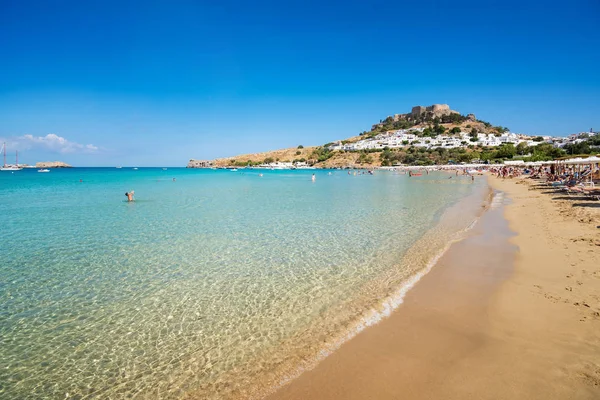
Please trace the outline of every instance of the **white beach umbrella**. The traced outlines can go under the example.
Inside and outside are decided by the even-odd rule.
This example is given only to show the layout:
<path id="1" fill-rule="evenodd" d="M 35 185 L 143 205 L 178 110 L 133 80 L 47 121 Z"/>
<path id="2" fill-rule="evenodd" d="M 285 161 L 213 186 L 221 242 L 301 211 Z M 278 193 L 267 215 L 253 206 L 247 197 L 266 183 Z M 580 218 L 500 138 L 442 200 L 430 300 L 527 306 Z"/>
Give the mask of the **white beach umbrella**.
<path id="1" fill-rule="evenodd" d="M 581 158 L 582 157 L 578 157 L 576 158 L 564 160 L 564 163 L 570 165 L 575 165 L 584 163 L 585 159 Z"/>
<path id="2" fill-rule="evenodd" d="M 600 163 L 600 157 L 594 156 L 592 156 L 584 160 L 588 161 L 586 162 L 590 164 Z"/>

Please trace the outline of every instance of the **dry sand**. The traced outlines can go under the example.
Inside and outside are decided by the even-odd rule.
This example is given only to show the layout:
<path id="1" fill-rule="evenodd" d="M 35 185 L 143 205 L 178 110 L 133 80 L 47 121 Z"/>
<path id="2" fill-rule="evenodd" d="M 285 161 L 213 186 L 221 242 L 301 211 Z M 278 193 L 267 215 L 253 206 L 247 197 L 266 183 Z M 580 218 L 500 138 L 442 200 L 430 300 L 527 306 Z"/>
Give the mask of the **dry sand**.
<path id="1" fill-rule="evenodd" d="M 546 189 L 537 189 L 527 180 L 502 180 L 489 178 L 493 187 L 504 192 L 511 204 L 484 215 L 467 239 L 452 246 L 435 267 L 406 297 L 405 302 L 390 318 L 358 335 L 318 365 L 272 395 L 272 399 L 600 399 L 600 208 L 585 200 L 567 199 Z"/>

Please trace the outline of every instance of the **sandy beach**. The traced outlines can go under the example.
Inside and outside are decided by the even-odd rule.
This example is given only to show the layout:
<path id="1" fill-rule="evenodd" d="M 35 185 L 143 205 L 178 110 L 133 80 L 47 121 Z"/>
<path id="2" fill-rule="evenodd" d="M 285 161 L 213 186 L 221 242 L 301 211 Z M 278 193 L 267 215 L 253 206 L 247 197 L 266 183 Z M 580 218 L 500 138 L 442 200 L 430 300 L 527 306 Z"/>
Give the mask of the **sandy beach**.
<path id="1" fill-rule="evenodd" d="M 586 200 L 567 197 L 539 187 L 529 180 L 501 180 L 489 177 L 491 186 L 500 192 L 503 205 L 486 212 L 466 239 L 453 245 L 428 275 L 406 296 L 404 304 L 389 318 L 358 335 L 314 368 L 271 395 L 270 399 L 600 399 L 600 206 Z"/>

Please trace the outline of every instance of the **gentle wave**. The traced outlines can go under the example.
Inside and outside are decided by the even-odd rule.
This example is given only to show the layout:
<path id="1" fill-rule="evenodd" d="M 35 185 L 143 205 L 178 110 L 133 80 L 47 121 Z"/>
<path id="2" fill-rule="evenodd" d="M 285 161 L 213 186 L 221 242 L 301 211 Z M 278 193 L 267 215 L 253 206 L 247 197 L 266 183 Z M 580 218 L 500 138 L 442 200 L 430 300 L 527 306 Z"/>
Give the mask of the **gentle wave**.
<path id="1" fill-rule="evenodd" d="M 477 215 L 463 228 L 450 234 L 442 248 L 431 256 L 425 267 L 408 278 L 390 295 L 381 300 L 377 307 L 373 307 L 369 311 L 358 317 L 359 322 L 338 339 L 324 348 L 312 359 L 292 372 L 286 374 L 274 385 L 257 395 L 252 397 L 258 399 L 274 392 L 300 376 L 304 372 L 314 368 L 319 363 L 339 349 L 342 345 L 355 337 L 369 327 L 376 325 L 392 315 L 392 313 L 402 305 L 407 294 L 424 277 L 431 271 L 452 245 L 465 239 L 469 231 L 473 229 L 483 214 L 480 210 L 474 210 Z M 504 198 L 502 192 L 493 192 L 488 186 L 483 205 L 484 211 L 488 209 L 495 209 L 501 206 Z M 424 235 L 421 241 L 429 235 L 436 235 L 435 227 Z"/>

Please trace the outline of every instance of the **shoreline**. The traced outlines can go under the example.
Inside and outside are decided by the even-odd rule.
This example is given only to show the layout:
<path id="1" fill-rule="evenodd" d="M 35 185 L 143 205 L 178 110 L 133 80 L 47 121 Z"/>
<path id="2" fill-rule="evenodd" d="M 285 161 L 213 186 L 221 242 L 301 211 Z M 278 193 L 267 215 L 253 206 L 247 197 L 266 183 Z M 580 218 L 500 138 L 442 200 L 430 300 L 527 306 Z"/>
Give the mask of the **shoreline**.
<path id="1" fill-rule="evenodd" d="M 588 287 L 588 301 L 569 301 L 537 288 L 531 281 L 545 275 L 544 265 L 553 263 L 559 272 L 553 283 L 554 289 L 573 294 L 575 289 L 566 290 L 559 275 L 568 280 L 558 254 L 547 255 L 537 235 L 545 233 L 552 242 L 557 240 L 553 225 L 560 216 L 549 198 L 529 194 L 529 187 L 490 177 L 487 182 L 510 198 L 510 204 L 484 214 L 467 238 L 452 245 L 435 266 L 406 296 L 403 304 L 390 317 L 353 338 L 311 370 L 266 398 L 270 399 L 403 398 L 499 398 L 506 392 L 505 398 L 594 398 L 600 394 L 600 365 L 593 357 L 600 355 L 600 335 L 592 331 L 598 324 L 600 269 L 598 255 L 589 252 L 589 241 L 574 241 L 556 249 L 558 253 L 570 254 L 575 248 L 586 255 L 573 265 L 590 273 L 576 281 L 579 287 Z M 580 222 L 567 219 L 571 234 L 584 231 L 593 235 L 595 226 L 580 227 Z M 553 310 L 560 300 L 566 310 Z M 545 214 L 536 216 L 535 209 L 544 210 Z"/>
<path id="2" fill-rule="evenodd" d="M 239 387 L 221 394 L 221 398 L 238 398 L 257 399 L 266 398 L 299 379 L 305 374 L 313 370 L 347 344 L 373 327 L 390 318 L 404 302 L 406 297 L 434 268 L 439 260 L 454 244 L 463 240 L 491 206 L 493 192 L 487 181 L 482 181 L 468 194 L 451 203 L 434 218 L 436 222 L 419 237 L 405 252 L 396 263 L 402 273 L 391 269 L 377 279 L 378 285 L 385 284 L 387 292 L 381 291 L 382 287 L 369 285 L 359 290 L 363 293 L 352 302 L 344 305 L 345 310 L 362 310 L 349 319 L 341 322 L 342 329 L 332 335 L 323 335 L 318 329 L 321 325 L 315 325 L 301 334 L 314 338 L 300 352 L 287 354 L 283 359 L 276 353 L 276 358 L 281 361 L 274 367 L 255 373 L 251 383 L 244 387 Z M 193 390 L 185 394 L 185 398 L 203 398 L 211 394 L 202 390 Z M 296 343 L 291 341 L 282 346 L 294 348 Z M 471 180 L 465 180 L 464 184 L 471 185 Z M 376 297 L 369 290 L 375 289 Z"/>
<path id="3" fill-rule="evenodd" d="M 452 246 L 468 237 L 469 233 L 490 207 L 493 199 L 493 191 L 487 181 L 471 193 L 452 204 L 437 217 L 437 222 L 415 241 L 400 259 L 398 265 L 412 265 L 412 272 L 408 275 L 398 278 L 386 277 L 385 281 L 397 281 L 389 289 L 388 293 L 378 297 L 368 308 L 348 321 L 345 329 L 322 343 L 311 357 L 305 358 L 290 369 L 285 369 L 283 374 L 275 373 L 276 378 L 250 386 L 245 394 L 237 393 L 238 397 L 253 399 L 267 398 L 298 379 L 308 372 L 316 368 L 325 360 L 365 331 L 387 319 L 403 304 L 408 293 L 413 290 L 423 278 L 427 276 Z M 470 179 L 466 184 L 471 184 Z M 345 306 L 351 307 L 352 303 Z"/>
<path id="4" fill-rule="evenodd" d="M 435 224 L 413 243 L 400 260 L 399 265 L 416 264 L 417 268 L 409 275 L 400 279 L 399 284 L 393 286 L 386 295 L 376 300 L 374 304 L 370 305 L 368 310 L 357 316 L 348 324 L 351 328 L 347 329 L 323 346 L 315 357 L 303 362 L 277 383 L 269 385 L 257 398 L 266 398 L 272 395 L 287 385 L 291 384 L 305 373 L 312 370 L 338 350 L 370 327 L 376 326 L 393 315 L 396 310 L 402 306 L 408 293 L 416 287 L 422 279 L 431 272 L 439 261 L 450 249 L 454 244 L 459 243 L 468 237 L 469 233 L 490 208 L 494 197 L 493 189 L 487 182 L 484 187 L 477 189 L 472 193 L 460 199 L 442 212 Z"/>

